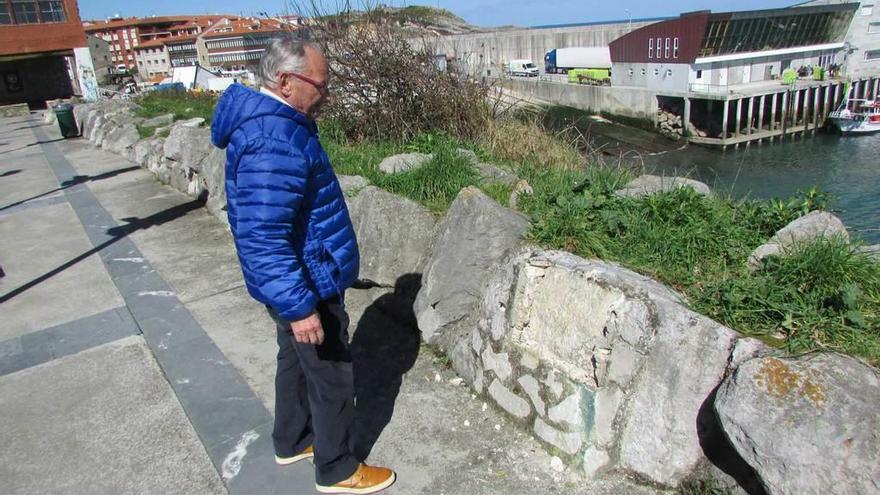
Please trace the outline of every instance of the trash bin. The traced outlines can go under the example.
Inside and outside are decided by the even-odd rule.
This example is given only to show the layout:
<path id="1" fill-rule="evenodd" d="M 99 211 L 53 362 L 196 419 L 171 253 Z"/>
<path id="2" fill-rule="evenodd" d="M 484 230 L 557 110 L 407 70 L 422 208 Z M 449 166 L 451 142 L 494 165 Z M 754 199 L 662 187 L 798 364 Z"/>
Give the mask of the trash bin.
<path id="1" fill-rule="evenodd" d="M 72 105 L 64 103 L 54 107 L 54 111 L 63 137 L 66 138 L 76 137 L 80 135 L 78 126 L 75 120 Z"/>

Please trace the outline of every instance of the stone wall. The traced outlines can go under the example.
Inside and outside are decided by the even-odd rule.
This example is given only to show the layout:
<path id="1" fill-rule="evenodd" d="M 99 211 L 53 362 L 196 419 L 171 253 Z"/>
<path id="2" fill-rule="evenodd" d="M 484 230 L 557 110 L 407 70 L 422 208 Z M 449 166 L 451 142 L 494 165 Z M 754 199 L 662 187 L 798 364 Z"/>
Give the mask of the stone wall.
<path id="1" fill-rule="evenodd" d="M 418 204 L 369 185 L 365 178 L 342 176 L 340 180 L 358 237 L 362 261 L 361 283 L 346 295 L 353 328 L 380 325 L 391 350 L 402 343 L 417 350 L 418 338 L 447 355 L 452 366 L 476 393 L 486 397 L 585 477 L 628 476 L 657 487 L 674 488 L 693 481 L 712 478 L 752 493 L 807 493 L 811 492 L 880 493 L 880 379 L 876 370 L 853 359 L 832 354 L 792 359 L 687 308 L 682 296 L 655 281 L 616 265 L 523 244 L 528 218 L 498 204 L 475 188 L 464 188 L 442 219 Z M 145 139 L 140 139 L 132 102 L 108 102 L 75 107 L 84 137 L 151 170 L 159 180 L 193 197 L 205 198 L 210 211 L 225 221 L 224 152 L 210 146 L 209 133 L 195 121 L 175 123 Z M 830 466 L 818 476 L 814 466 Z"/>

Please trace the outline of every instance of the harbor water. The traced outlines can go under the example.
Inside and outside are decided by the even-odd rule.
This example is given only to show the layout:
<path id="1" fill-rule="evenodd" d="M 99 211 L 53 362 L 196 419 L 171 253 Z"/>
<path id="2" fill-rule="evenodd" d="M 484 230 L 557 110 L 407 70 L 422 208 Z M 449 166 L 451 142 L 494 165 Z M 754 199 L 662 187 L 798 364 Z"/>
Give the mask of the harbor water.
<path id="1" fill-rule="evenodd" d="M 659 175 L 685 175 L 707 183 L 717 192 L 738 198 L 768 199 L 772 198 L 787 199 L 801 191 L 807 191 L 814 187 L 829 195 L 831 211 L 842 219 L 854 237 L 868 244 L 880 244 L 880 133 L 873 135 L 851 136 L 820 132 L 813 136 L 788 138 L 783 142 L 755 144 L 722 150 L 674 142 L 654 132 L 608 121 L 574 108 L 555 106 L 544 109 L 543 125 L 558 132 L 574 126 L 585 137 L 593 151 L 599 150 L 607 162 L 623 161 L 629 166 Z"/>
<path id="2" fill-rule="evenodd" d="M 658 153 L 650 153 L 644 157 L 646 168 L 662 175 L 686 174 L 711 186 L 713 190 L 740 198 L 786 198 L 815 186 L 830 196 L 830 206 L 833 212 L 840 217 L 854 236 L 869 244 L 880 244 L 880 134 L 869 136 L 846 136 L 819 133 L 815 136 L 779 143 L 756 145 L 723 151 L 692 146 Z"/>

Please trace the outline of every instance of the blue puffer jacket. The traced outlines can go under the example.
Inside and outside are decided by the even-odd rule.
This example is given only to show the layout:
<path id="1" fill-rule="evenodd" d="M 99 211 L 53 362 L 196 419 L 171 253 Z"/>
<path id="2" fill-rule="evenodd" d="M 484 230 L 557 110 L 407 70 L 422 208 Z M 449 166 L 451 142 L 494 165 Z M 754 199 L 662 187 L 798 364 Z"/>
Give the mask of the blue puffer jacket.
<path id="1" fill-rule="evenodd" d="M 319 141 L 315 124 L 299 112 L 268 96 L 235 84 L 226 90 L 217 105 L 212 126 L 212 140 L 215 146 L 227 149 L 226 180 L 228 217 L 247 288 L 255 299 L 270 306 L 284 319 L 296 320 L 309 316 L 319 300 L 341 295 L 357 279 L 359 267 L 359 254 L 354 231 L 339 183 Z"/>

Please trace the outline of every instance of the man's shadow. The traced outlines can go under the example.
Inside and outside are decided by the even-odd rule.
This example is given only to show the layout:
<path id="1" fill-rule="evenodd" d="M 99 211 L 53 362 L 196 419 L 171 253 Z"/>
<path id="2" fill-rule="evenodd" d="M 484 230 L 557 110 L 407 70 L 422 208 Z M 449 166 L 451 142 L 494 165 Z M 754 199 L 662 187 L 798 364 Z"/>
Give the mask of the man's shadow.
<path id="1" fill-rule="evenodd" d="M 419 352 L 421 339 L 416 320 L 412 307 L 421 285 L 421 274 L 407 274 L 398 278 L 393 292 L 380 297 L 365 310 L 359 322 L 351 343 L 351 348 L 355 383 L 356 409 L 352 441 L 355 456 L 362 461 L 367 459 L 373 447 L 384 429 L 391 420 L 404 375 L 414 364 Z"/>

